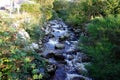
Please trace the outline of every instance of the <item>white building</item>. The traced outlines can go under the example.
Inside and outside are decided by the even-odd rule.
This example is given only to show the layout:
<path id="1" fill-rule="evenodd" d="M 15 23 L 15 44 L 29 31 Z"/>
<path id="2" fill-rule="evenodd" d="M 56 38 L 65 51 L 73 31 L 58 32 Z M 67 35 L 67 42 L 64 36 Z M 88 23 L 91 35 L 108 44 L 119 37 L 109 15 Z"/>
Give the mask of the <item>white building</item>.
<path id="1" fill-rule="evenodd" d="M 27 1 L 29 0 L 0 0 L 0 9 L 5 9 L 10 11 L 10 15 L 16 8 L 19 15 L 19 10 L 22 3 Z"/>

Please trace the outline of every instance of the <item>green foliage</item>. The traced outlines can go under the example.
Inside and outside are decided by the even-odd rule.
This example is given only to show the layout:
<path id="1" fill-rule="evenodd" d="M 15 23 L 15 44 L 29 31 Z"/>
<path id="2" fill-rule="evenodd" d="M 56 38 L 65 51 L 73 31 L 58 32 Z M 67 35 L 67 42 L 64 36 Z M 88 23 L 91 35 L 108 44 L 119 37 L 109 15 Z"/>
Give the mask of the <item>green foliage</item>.
<path id="1" fill-rule="evenodd" d="M 119 15 L 115 17 L 111 16 L 109 16 L 105 18 L 101 18 L 93 20 L 87 27 L 87 31 L 88 35 L 84 36 L 81 36 L 80 38 L 80 42 L 81 40 L 82 44 L 80 44 L 80 49 L 91 57 L 92 57 L 92 61 L 90 66 L 87 66 L 89 75 L 94 79 L 97 80 L 119 80 L 120 78 L 120 74 L 119 76 L 120 70 L 120 62 L 119 64 L 120 60 L 120 43 L 119 45 L 120 41 L 120 37 L 119 39 L 120 33 L 120 17 Z"/>
<path id="2" fill-rule="evenodd" d="M 30 35 L 31 36 L 31 40 L 34 41 L 38 41 L 38 40 L 43 38 L 44 36 L 44 32 L 42 31 L 40 26 L 35 24 L 31 25 L 33 27 L 29 28 L 29 26 L 26 30 Z"/>
<path id="3" fill-rule="evenodd" d="M 95 18 L 95 16 L 107 16 L 111 14 L 116 15 L 114 14 L 119 14 L 120 12 L 120 1 L 118 0 L 87 0 L 84 2 L 82 2 L 82 6 L 83 8 L 82 9 L 85 13 L 86 16 L 89 16 L 87 17 L 91 19 L 91 17 Z"/>
<path id="4" fill-rule="evenodd" d="M 35 74 L 34 76 L 33 74 L 33 78 L 34 80 L 38 79 L 42 79 L 43 76 L 40 74 L 39 75 Z"/>
<path id="5" fill-rule="evenodd" d="M 35 16 L 33 17 L 37 17 L 37 19 L 40 15 L 40 4 L 37 3 L 33 4 L 31 4 L 25 3 L 21 5 L 21 9 L 22 13 L 23 11 L 31 14 Z"/>
<path id="6" fill-rule="evenodd" d="M 56 0 L 54 3 L 54 8 L 53 8 L 56 12 L 58 15 L 58 17 L 62 18 L 64 21 L 74 26 L 78 26 L 89 21 L 97 16 L 99 17 L 104 16 L 102 17 L 107 16 L 111 14 L 115 15 L 116 14 L 120 14 L 120 1 L 118 0 L 79 0 L 71 2 L 64 0 L 66 1 L 62 0 Z"/>
<path id="7" fill-rule="evenodd" d="M 37 73 L 33 73 L 31 72 L 35 69 L 38 69 L 45 66 L 45 62 L 41 57 L 40 55 L 35 52 L 31 51 L 26 52 L 22 49 L 25 47 L 21 46 L 20 47 L 21 43 L 17 42 L 16 36 L 17 30 L 11 26 L 12 22 L 12 20 L 8 18 L 4 19 L 3 17 L 0 21 L 0 80 L 19 80 L 23 79 L 24 80 L 33 79 L 33 76 Z M 38 79 L 41 79 L 43 75 L 40 72 L 36 75 L 38 75 Z"/>
<path id="8" fill-rule="evenodd" d="M 44 37 L 44 33 L 41 29 L 42 25 L 39 24 L 39 21 L 36 20 L 36 18 L 32 19 L 31 19 L 29 23 L 26 23 L 26 22 L 22 24 L 23 28 L 28 32 L 31 38 L 31 41 L 38 41 L 38 40 L 43 38 Z"/>
<path id="9" fill-rule="evenodd" d="M 107 0 L 105 3 L 106 6 L 104 10 L 103 8 L 103 12 L 106 14 L 104 15 L 114 14 L 112 15 L 119 14 L 120 14 L 120 1 L 118 0 Z"/>
<path id="10" fill-rule="evenodd" d="M 30 45 L 27 43 L 26 42 L 23 46 L 22 43 L 17 40 L 17 34 L 19 30 L 24 28 L 30 35 L 31 39 L 31 41 L 38 41 L 38 40 L 43 38 L 44 34 L 41 29 L 42 24 L 46 21 L 51 18 L 52 14 L 53 2 L 55 0 L 37 0 L 38 2 L 34 4 L 29 4 L 25 3 L 21 5 L 21 11 L 24 12 L 26 12 L 25 16 L 24 13 L 22 14 L 17 15 L 13 14 L 15 18 L 16 17 L 17 17 L 16 19 L 12 18 L 9 19 L 9 17 L 7 18 L 3 18 L 3 14 L 0 15 L 0 80 L 21 80 L 21 79 L 25 80 L 29 80 L 40 79 L 38 80 L 45 78 L 44 76 L 46 75 L 46 71 L 42 72 L 39 71 L 40 68 L 44 68 L 45 70 L 46 62 L 39 54 L 34 51 L 29 50 L 28 52 L 24 51 L 25 46 Z M 7 14 L 4 14 L 5 17 L 10 16 L 5 12 Z M 14 24 L 12 23 L 16 23 L 17 25 L 17 27 L 12 25 Z"/>
<path id="11" fill-rule="evenodd" d="M 38 19 L 40 19 L 40 23 L 42 24 L 46 21 L 50 19 L 52 16 L 52 14 L 53 10 L 52 12 L 53 4 L 54 0 L 32 0 L 36 2 L 34 4 L 30 4 L 26 3 L 22 4 L 21 11 L 23 12 L 27 12 L 33 15 Z"/>
<path id="12" fill-rule="evenodd" d="M 66 22 L 72 25 L 79 25 L 85 21 L 86 21 L 87 17 L 86 19 L 86 16 L 84 16 L 84 13 L 81 8 L 81 1 L 79 0 L 76 2 L 71 2 L 60 0 L 56 1 L 54 3 L 54 9 L 60 18 L 61 18 Z"/>
<path id="13" fill-rule="evenodd" d="M 43 20 L 41 21 L 42 23 L 48 20 L 52 17 L 52 12 L 53 4 L 54 0 L 37 0 L 41 6 L 40 7 L 41 15 L 43 15 L 39 18 Z"/>

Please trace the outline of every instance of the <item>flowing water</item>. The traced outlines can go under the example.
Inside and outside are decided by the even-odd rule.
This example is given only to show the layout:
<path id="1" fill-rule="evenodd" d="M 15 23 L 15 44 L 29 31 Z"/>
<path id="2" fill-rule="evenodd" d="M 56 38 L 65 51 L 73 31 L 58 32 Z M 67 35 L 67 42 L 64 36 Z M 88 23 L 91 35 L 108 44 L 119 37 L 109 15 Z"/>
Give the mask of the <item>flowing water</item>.
<path id="1" fill-rule="evenodd" d="M 47 58 L 48 58 L 49 62 L 50 63 L 56 65 L 56 67 L 57 67 L 55 72 L 53 76 L 50 80 L 91 80 L 91 79 L 82 75 L 83 73 L 87 73 L 87 71 L 84 66 L 88 64 L 88 63 L 84 61 L 83 63 L 83 58 L 82 60 L 84 54 L 80 52 L 77 48 L 78 41 L 76 37 L 76 34 L 69 29 L 71 28 L 66 25 L 60 20 L 51 20 L 53 21 L 49 21 L 46 25 L 44 29 L 46 36 L 44 42 L 44 47 L 42 55 Z"/>

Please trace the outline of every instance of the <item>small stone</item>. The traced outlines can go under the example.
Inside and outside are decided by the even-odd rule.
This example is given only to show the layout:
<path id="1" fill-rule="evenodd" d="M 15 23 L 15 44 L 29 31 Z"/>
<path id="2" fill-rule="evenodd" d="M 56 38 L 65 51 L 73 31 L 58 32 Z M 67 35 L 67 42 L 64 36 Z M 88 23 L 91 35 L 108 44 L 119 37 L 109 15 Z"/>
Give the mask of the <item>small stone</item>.
<path id="1" fill-rule="evenodd" d="M 82 62 L 90 62 L 91 59 L 89 59 L 91 58 L 86 55 L 83 55 L 82 58 Z"/>
<path id="2" fill-rule="evenodd" d="M 47 71 L 50 72 L 54 72 L 56 69 L 56 65 L 51 64 L 50 66 L 50 63 L 47 67 Z"/>
<path id="3" fill-rule="evenodd" d="M 55 54 L 54 58 L 56 58 L 54 59 L 58 61 L 62 61 L 66 58 L 61 54 Z"/>
<path id="4" fill-rule="evenodd" d="M 85 69 L 85 65 L 81 63 L 76 63 L 75 67 L 78 73 L 86 73 L 88 71 Z"/>
<path id="5" fill-rule="evenodd" d="M 64 49 L 65 47 L 65 45 L 60 43 L 55 45 L 55 49 Z"/>
<path id="6" fill-rule="evenodd" d="M 33 47 L 33 49 L 39 49 L 39 45 L 35 43 L 33 43 L 29 46 Z"/>
<path id="7" fill-rule="evenodd" d="M 66 33 L 59 38 L 60 41 L 64 41 L 70 37 L 71 36 L 67 33 Z"/>
<path id="8" fill-rule="evenodd" d="M 80 77 L 75 77 L 71 80 L 86 80 L 84 78 Z"/>
<path id="9" fill-rule="evenodd" d="M 42 40 L 39 40 L 38 44 L 41 45 L 43 44 Z"/>
<path id="10" fill-rule="evenodd" d="M 67 58 L 70 60 L 74 59 L 74 56 L 72 55 L 67 55 Z"/>

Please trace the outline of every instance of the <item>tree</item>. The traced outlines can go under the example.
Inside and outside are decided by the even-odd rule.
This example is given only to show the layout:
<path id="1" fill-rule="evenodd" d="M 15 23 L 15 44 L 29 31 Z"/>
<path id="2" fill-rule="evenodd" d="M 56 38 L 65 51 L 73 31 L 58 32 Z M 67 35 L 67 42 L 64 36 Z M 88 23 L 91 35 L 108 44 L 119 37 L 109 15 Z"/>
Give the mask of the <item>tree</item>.
<path id="1" fill-rule="evenodd" d="M 84 53 L 88 54 L 91 58 L 91 65 L 87 65 L 88 73 L 93 79 L 98 80 L 119 80 L 120 78 L 120 60 L 120 42 L 119 38 L 120 34 L 120 16 L 115 16 L 117 17 L 112 16 L 108 16 L 108 17 L 96 19 L 93 20 L 86 28 L 87 35 L 85 36 L 81 36 L 80 39 L 81 43 L 80 44 L 81 48 L 80 48 Z"/>

